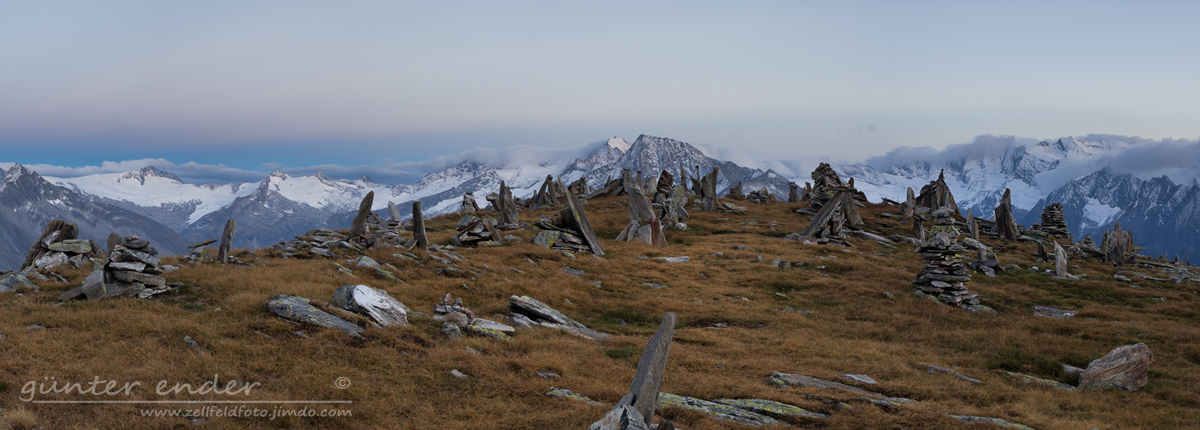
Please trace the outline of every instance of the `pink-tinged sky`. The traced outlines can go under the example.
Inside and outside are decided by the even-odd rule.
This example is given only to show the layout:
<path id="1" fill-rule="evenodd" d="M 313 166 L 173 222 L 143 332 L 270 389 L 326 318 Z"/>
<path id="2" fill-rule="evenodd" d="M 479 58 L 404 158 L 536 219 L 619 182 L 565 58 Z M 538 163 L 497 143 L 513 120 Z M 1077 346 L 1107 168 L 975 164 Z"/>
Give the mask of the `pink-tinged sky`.
<path id="1" fill-rule="evenodd" d="M 179 166 L 191 161 L 253 171 L 321 165 L 376 166 L 418 161 L 478 148 L 505 148 L 515 145 L 573 149 L 617 134 L 631 140 L 643 132 L 731 151 L 757 161 L 813 157 L 861 160 L 902 145 L 945 147 L 986 133 L 1044 138 L 1101 133 L 1158 138 L 1200 138 L 1200 34 L 1198 2 L 915 1 L 834 2 L 10 2 L 0 7 L 0 162 L 96 167 L 105 161 L 163 158 Z"/>

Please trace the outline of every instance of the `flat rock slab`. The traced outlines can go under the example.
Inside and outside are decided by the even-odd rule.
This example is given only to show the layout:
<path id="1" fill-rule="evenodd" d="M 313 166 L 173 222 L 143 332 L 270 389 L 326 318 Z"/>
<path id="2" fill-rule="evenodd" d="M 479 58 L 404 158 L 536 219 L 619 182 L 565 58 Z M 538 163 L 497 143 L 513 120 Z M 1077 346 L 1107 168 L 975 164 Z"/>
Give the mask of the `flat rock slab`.
<path id="1" fill-rule="evenodd" d="M 676 395 L 668 393 L 660 393 L 657 400 L 657 408 L 678 407 L 685 409 L 701 412 L 712 418 L 731 421 L 750 426 L 761 426 L 782 424 L 782 422 L 765 415 L 735 406 L 702 400 L 696 398 Z"/>
<path id="2" fill-rule="evenodd" d="M 305 324 L 315 325 L 320 327 L 341 329 L 348 335 L 361 338 L 362 328 L 352 323 L 323 311 L 313 306 L 307 298 L 285 295 L 277 295 L 270 298 L 267 302 L 267 308 L 284 319 Z"/>
<path id="3" fill-rule="evenodd" d="M 1066 391 L 1075 391 L 1076 388 L 1064 383 L 1056 381 L 1039 378 L 1029 375 L 1006 371 L 1005 373 L 1011 376 L 1017 377 L 1027 384 L 1031 384 L 1035 383 L 1041 385 L 1047 386 Z"/>
<path id="4" fill-rule="evenodd" d="M 567 399 L 581 402 L 596 406 L 601 406 L 602 404 L 583 395 L 566 389 L 551 387 L 550 391 L 545 394 L 550 397 Z"/>
<path id="5" fill-rule="evenodd" d="M 960 415 L 948 415 L 947 416 L 956 419 L 965 423 L 969 423 L 973 424 L 980 423 L 984 423 L 993 424 L 1001 427 L 1022 430 L 1035 430 L 1034 428 L 1021 424 L 1001 419 L 985 417 Z"/>
<path id="6" fill-rule="evenodd" d="M 579 323 L 547 305 L 528 296 L 514 296 L 509 297 L 509 307 L 512 312 L 529 317 L 535 321 L 541 320 L 556 324 L 573 327 L 581 328 L 585 328 L 584 324 Z"/>
<path id="7" fill-rule="evenodd" d="M 1036 316 L 1049 317 L 1059 319 L 1065 319 L 1073 317 L 1076 315 L 1077 311 L 1057 309 L 1055 308 L 1043 306 L 1033 306 L 1034 314 Z"/>
<path id="8" fill-rule="evenodd" d="M 1153 355 L 1145 343 L 1132 344 L 1116 348 L 1102 358 L 1092 361 L 1079 377 L 1079 387 L 1100 389 L 1115 387 L 1130 391 L 1136 391 L 1148 383 L 1148 369 L 1153 360 Z"/>
<path id="9" fill-rule="evenodd" d="M 407 316 L 408 308 L 392 297 L 385 291 L 364 285 L 345 285 L 336 289 L 333 298 L 333 305 L 349 311 L 368 316 L 377 323 L 383 326 L 408 326 Z"/>
<path id="10" fill-rule="evenodd" d="M 892 398 L 879 393 L 868 391 L 863 389 L 840 383 L 803 375 L 788 374 L 779 372 L 774 372 L 768 378 L 768 384 L 782 388 L 797 386 L 804 387 L 830 389 L 844 391 L 860 396 L 874 399 L 885 400 L 901 403 L 909 403 L 914 400 L 903 398 Z"/>
<path id="11" fill-rule="evenodd" d="M 866 375 L 860 374 L 841 374 L 840 377 L 851 380 L 857 382 L 874 385 L 878 382 Z"/>
<path id="12" fill-rule="evenodd" d="M 812 412 L 796 406 L 768 400 L 756 399 L 718 399 L 713 402 L 717 403 L 732 406 L 760 414 L 776 417 L 795 418 L 826 419 L 830 418 L 828 415 Z"/>
<path id="13" fill-rule="evenodd" d="M 930 363 L 918 363 L 929 368 L 929 373 L 947 373 L 965 381 L 977 384 L 983 383 L 981 380 L 969 377 L 951 369 L 938 365 Z"/>

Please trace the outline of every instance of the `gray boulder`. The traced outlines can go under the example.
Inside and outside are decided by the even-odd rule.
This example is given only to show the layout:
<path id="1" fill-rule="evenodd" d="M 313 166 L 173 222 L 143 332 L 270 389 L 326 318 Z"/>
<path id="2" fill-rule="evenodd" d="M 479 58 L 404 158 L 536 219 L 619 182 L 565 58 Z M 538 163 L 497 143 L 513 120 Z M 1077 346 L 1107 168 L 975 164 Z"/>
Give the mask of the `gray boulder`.
<path id="1" fill-rule="evenodd" d="M 282 294 L 271 297 L 267 302 L 267 308 L 280 317 L 290 321 L 327 328 L 334 328 L 342 330 L 348 335 L 361 338 L 362 328 L 343 319 L 330 314 L 317 308 L 310 303 L 310 299 Z"/>
<path id="2" fill-rule="evenodd" d="M 1153 355 L 1144 342 L 1132 345 L 1127 345 L 1116 348 L 1102 358 L 1092 361 L 1079 377 L 1079 387 L 1101 389 L 1112 387 L 1120 388 L 1129 391 L 1136 391 L 1148 383 L 1148 369 L 1153 360 Z"/>
<path id="3" fill-rule="evenodd" d="M 403 326 L 408 325 L 407 316 L 409 309 L 401 303 L 393 298 L 385 291 L 364 285 L 344 285 L 336 290 L 333 297 L 334 306 L 353 312 L 367 316 L 382 326 Z"/>

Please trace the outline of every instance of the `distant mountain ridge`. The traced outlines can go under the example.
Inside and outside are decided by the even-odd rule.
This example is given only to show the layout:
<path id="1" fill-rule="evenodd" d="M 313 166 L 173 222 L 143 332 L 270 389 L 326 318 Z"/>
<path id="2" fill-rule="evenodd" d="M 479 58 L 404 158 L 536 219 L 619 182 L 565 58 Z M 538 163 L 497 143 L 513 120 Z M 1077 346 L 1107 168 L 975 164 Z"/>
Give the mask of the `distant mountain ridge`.
<path id="1" fill-rule="evenodd" d="M 569 182 L 585 176 L 593 187 L 601 186 L 608 177 L 618 177 L 622 168 L 656 177 L 665 168 L 677 179 L 681 168 L 694 178 L 697 165 L 705 175 L 714 167 L 720 167 L 718 189 L 720 193 L 741 181 L 747 189 L 767 188 L 782 199 L 787 195 L 789 180 L 772 171 L 749 168 L 709 157 L 687 142 L 641 134 L 632 144 L 619 137 L 613 137 L 581 157 L 555 162 L 532 163 L 467 160 L 443 170 L 427 173 L 415 184 L 380 185 L 366 177 L 354 180 L 334 180 L 320 173 L 302 176 L 291 176 L 278 169 L 257 183 L 188 185 L 175 175 L 149 166 L 132 172 L 91 175 L 74 178 L 46 178 L 59 186 L 71 190 L 83 200 L 128 211 L 155 220 L 192 242 L 219 237 L 227 218 L 239 221 L 234 247 L 264 247 L 316 227 L 342 228 L 348 226 L 361 199 L 370 191 L 376 193 L 372 209 L 386 219 L 388 201 L 396 203 L 406 218 L 411 212 L 411 202 L 421 200 L 426 216 L 456 211 L 465 192 L 473 192 L 485 206 L 484 196 L 498 190 L 501 181 L 507 182 L 517 197 L 530 197 L 548 174 Z"/>

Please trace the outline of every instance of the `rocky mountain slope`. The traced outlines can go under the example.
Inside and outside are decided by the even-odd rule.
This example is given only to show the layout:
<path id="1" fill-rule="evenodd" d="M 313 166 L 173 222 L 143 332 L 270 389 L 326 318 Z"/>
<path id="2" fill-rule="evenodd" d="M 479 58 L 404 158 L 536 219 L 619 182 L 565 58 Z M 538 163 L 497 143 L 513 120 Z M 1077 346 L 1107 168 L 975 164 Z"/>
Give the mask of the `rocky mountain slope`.
<path id="1" fill-rule="evenodd" d="M 148 217 L 114 205 L 94 201 L 84 198 L 76 191 L 51 183 L 37 174 L 18 164 L 6 171 L 0 179 L 0 268 L 16 269 L 24 259 L 26 251 L 50 220 L 61 219 L 78 225 L 80 238 L 93 240 L 103 245 L 111 233 L 126 235 L 136 234 L 153 242 L 159 250 L 168 253 L 184 253 L 189 241 L 168 227 Z"/>

